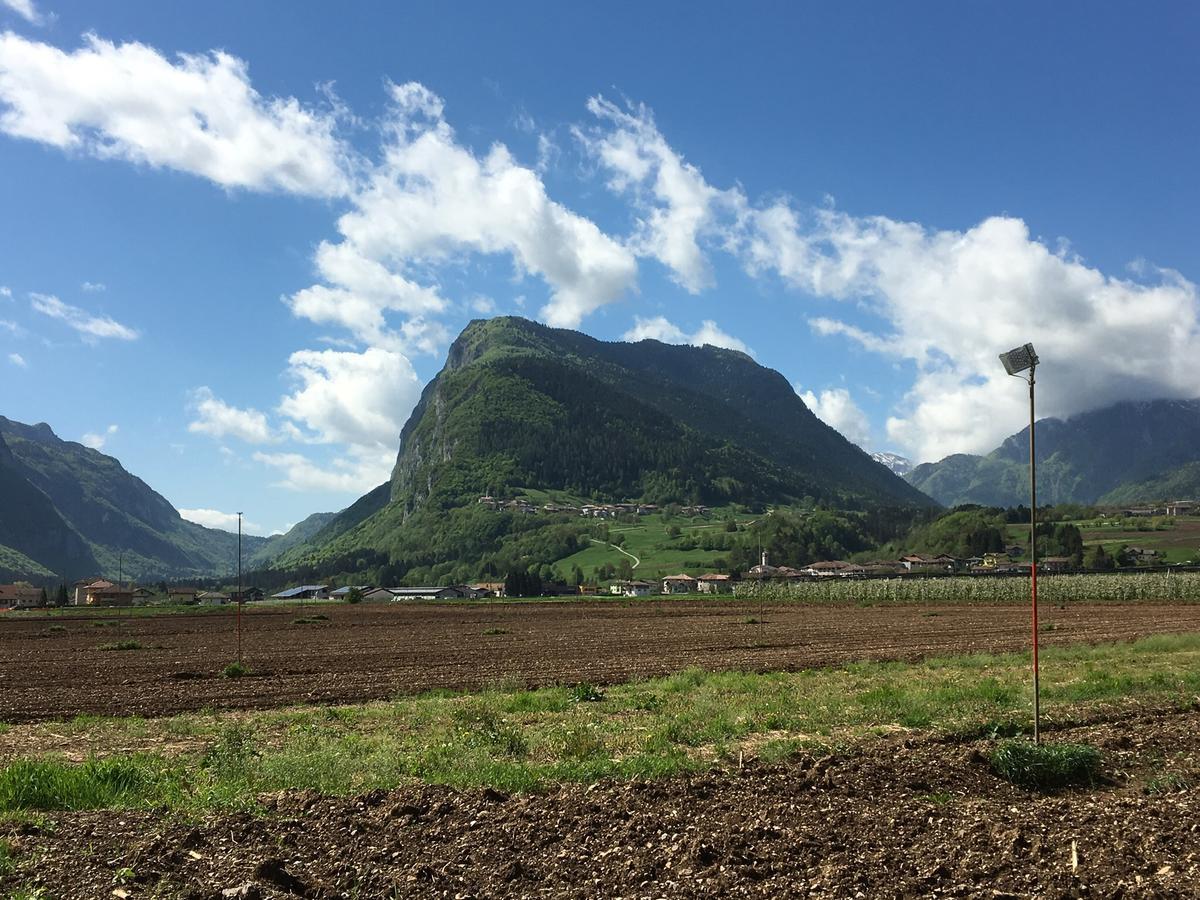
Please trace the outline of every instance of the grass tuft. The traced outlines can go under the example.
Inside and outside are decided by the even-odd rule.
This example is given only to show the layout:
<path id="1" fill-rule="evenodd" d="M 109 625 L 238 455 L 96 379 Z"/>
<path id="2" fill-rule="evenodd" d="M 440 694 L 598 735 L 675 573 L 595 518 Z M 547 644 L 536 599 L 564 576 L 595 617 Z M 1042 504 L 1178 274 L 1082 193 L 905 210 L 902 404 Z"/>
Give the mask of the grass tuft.
<path id="1" fill-rule="evenodd" d="M 993 770 L 1001 777 L 1020 786 L 1037 790 L 1054 790 L 1076 785 L 1094 784 L 1098 777 L 1101 754 L 1097 748 L 1084 744 L 1034 744 L 1031 740 L 1017 738 L 1004 741 L 991 752 L 989 759 Z"/>
<path id="2" fill-rule="evenodd" d="M 250 670 L 247 666 L 240 662 L 235 661 L 226 666 L 222 671 L 222 677 L 233 679 L 244 677 L 250 674 Z"/>
<path id="3" fill-rule="evenodd" d="M 177 770 L 159 757 L 143 754 L 90 759 L 77 765 L 55 759 L 39 758 L 17 759 L 0 770 L 0 811 L 33 810 L 77 810 L 155 805 L 181 790 L 181 778 Z"/>
<path id="4" fill-rule="evenodd" d="M 103 651 L 130 651 L 142 649 L 142 645 L 136 640 L 123 640 L 99 645 L 98 650 Z"/>
<path id="5" fill-rule="evenodd" d="M 495 627 L 484 630 L 481 634 L 488 636 L 504 635 L 510 633 L 506 629 Z"/>

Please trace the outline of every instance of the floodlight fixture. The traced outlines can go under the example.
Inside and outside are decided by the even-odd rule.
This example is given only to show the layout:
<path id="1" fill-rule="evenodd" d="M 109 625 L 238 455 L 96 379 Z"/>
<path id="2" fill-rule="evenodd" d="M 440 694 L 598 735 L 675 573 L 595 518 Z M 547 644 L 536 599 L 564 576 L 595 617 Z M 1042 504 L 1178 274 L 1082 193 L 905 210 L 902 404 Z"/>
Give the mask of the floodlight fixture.
<path id="1" fill-rule="evenodd" d="M 1039 641 L 1037 588 L 1037 512 L 1035 434 L 1035 373 L 1039 360 L 1031 342 L 998 355 L 1008 375 L 1022 377 L 1022 373 L 1028 372 L 1029 398 L 1030 423 L 1029 432 L 1030 502 L 1030 553 L 1032 640 L 1033 700 L 1033 739 L 1036 744 L 1040 743 L 1040 698 Z"/>
<path id="2" fill-rule="evenodd" d="M 1017 375 L 1024 371 L 1032 369 L 1040 362 L 1031 342 L 999 355 L 1008 375 Z"/>

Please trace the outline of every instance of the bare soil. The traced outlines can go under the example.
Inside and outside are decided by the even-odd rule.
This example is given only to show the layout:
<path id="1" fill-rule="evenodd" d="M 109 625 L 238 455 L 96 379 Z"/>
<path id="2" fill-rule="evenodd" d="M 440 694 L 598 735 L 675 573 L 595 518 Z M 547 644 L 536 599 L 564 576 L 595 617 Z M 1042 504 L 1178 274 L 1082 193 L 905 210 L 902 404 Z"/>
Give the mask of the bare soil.
<path id="1" fill-rule="evenodd" d="M 664 781 L 563 786 L 544 794 L 510 796 L 490 790 L 463 792 L 428 785 L 346 799 L 301 792 L 264 796 L 266 814 L 222 813 L 187 822 L 155 811 L 51 814 L 38 823 L 0 825 L 0 837 L 13 844 L 19 866 L 0 887 L 43 887 L 48 897 L 280 898 L 474 897 L 1191 897 L 1200 896 L 1200 792 L 1200 711 L 1194 710 L 1126 710 L 1113 718 L 1058 729 L 1049 739 L 1093 742 L 1105 755 L 1101 784 L 1047 795 L 1016 788 L 993 775 L 985 759 L 986 742 L 896 736 L 869 741 L 832 757 L 800 755 L 773 767 L 747 767 Z"/>
<path id="2" fill-rule="evenodd" d="M 1028 647 L 1028 610 L 1022 606 L 768 606 L 761 615 L 757 604 L 728 599 L 710 601 L 342 605 L 313 606 L 306 610 L 257 608 L 243 616 L 245 660 L 255 674 L 231 681 L 219 673 L 236 655 L 235 618 L 231 613 L 129 617 L 117 612 L 92 618 L 0 616 L 0 722 L 44 721 L 88 714 L 159 716 L 200 709 L 268 708 L 295 704 L 360 702 L 439 688 L 475 689 L 500 682 L 532 685 L 585 681 L 601 684 L 664 675 L 693 665 L 708 669 L 793 670 L 865 659 L 916 659 L 932 655 L 1019 650 Z M 1043 609 L 1044 644 L 1127 640 L 1156 633 L 1200 630 L 1200 605 L 1073 605 Z M 142 649 L 101 651 L 100 645 L 135 640 Z M 297 617 L 325 615 L 329 620 L 295 625 Z"/>

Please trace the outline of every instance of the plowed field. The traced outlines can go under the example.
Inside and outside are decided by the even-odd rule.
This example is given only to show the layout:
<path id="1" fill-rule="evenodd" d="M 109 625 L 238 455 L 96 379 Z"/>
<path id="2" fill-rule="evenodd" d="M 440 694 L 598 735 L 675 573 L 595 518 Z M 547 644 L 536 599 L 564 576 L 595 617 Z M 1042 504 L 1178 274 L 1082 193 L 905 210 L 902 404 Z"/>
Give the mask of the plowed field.
<path id="1" fill-rule="evenodd" d="M 245 658 L 255 675 L 233 681 L 219 676 L 237 652 L 233 615 L 98 616 L 94 619 L 0 616 L 0 721 L 26 722 L 84 714 L 161 715 L 204 708 L 265 708 L 299 703 L 364 701 L 437 688 L 476 688 L 500 681 L 539 684 L 582 681 L 606 683 L 671 673 L 689 666 L 718 669 L 792 670 L 864 659 L 908 659 L 968 652 L 1017 650 L 1028 646 L 1028 611 L 1024 606 L 845 607 L 782 605 L 760 612 L 756 604 L 726 600 L 710 601 L 452 604 L 324 605 L 302 610 L 260 607 L 243 616 Z M 1075 605 L 1044 609 L 1044 644 L 1125 640 L 1155 633 L 1200 630 L 1200 605 Z M 140 649 L 104 651 L 101 645 L 135 641 Z M 297 617 L 320 614 L 328 620 L 297 624 Z"/>

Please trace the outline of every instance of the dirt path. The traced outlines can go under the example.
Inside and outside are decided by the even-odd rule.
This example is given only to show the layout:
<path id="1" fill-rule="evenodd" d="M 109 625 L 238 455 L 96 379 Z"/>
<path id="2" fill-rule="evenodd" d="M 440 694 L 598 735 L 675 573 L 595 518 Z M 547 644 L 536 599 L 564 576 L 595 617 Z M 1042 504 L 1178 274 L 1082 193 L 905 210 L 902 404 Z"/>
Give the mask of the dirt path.
<path id="1" fill-rule="evenodd" d="M 96 627 L 98 619 L 0 617 L 0 722 L 40 721 L 81 714 L 160 715 L 204 708 L 267 708 L 300 703 L 357 702 L 440 688 L 477 688 L 502 681 L 536 685 L 565 682 L 611 683 L 672 673 L 693 665 L 708 669 L 793 670 L 863 659 L 916 659 L 934 655 L 1025 649 L 1028 641 L 1028 613 L 1024 606 L 929 607 L 767 606 L 763 625 L 747 621 L 760 616 L 757 602 L 726 600 L 645 600 L 556 603 L 326 605 L 306 611 L 256 608 L 244 617 L 245 658 L 257 676 L 231 681 L 218 675 L 235 654 L 234 616 L 217 614 L 122 618 L 119 624 Z M 1200 605 L 1074 606 L 1044 609 L 1045 645 L 1132 639 L 1154 633 L 1200 631 Z M 141 650 L 101 651 L 101 644 L 135 640 Z M 325 614 L 329 620 L 296 625 L 298 616 Z"/>
<path id="2" fill-rule="evenodd" d="M 1152 711 L 1054 733 L 1052 739 L 1093 742 L 1104 752 L 1104 784 L 1047 796 L 1018 789 L 992 775 L 983 755 L 988 745 L 896 737 L 877 740 L 835 757 L 799 756 L 777 767 L 737 769 L 670 781 L 567 786 L 539 796 L 417 787 L 347 799 L 292 792 L 262 798 L 270 810 L 266 817 L 225 813 L 185 822 L 160 812 L 50 813 L 37 824 L 0 824 L 0 837 L 12 843 L 18 869 L 0 880 L 0 895 L 20 884 L 63 899 L 109 897 L 118 882 L 129 897 L 169 896 L 192 899 L 301 897 L 815 897 L 1194 897 L 1200 895 L 1200 791 L 1187 785 L 1200 783 L 1200 711 Z"/>
<path id="3" fill-rule="evenodd" d="M 634 561 L 630 569 L 635 569 L 639 566 L 641 561 L 640 558 L 629 552 L 614 544 L 596 539 L 590 539 L 591 542 L 608 546 L 620 553 L 625 555 Z"/>

